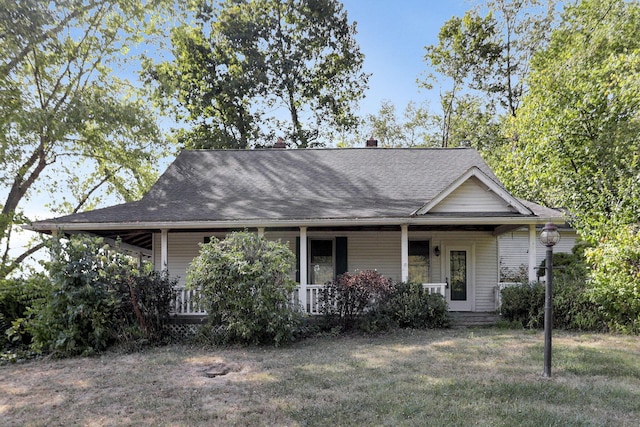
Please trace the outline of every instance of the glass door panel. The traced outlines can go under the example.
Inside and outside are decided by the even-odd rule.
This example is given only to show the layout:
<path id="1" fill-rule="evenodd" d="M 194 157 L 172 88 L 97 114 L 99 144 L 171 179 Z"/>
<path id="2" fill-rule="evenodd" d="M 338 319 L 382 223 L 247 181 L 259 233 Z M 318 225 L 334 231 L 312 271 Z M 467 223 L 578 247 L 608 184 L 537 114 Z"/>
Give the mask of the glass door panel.
<path id="1" fill-rule="evenodd" d="M 448 283 L 447 302 L 451 311 L 469 311 L 473 310 L 474 288 L 475 281 L 473 275 L 472 262 L 472 247 L 468 245 L 452 245 L 447 248 L 445 261 L 446 265 L 445 269 Z"/>
<path id="2" fill-rule="evenodd" d="M 450 299 L 453 301 L 467 301 L 467 296 L 468 283 L 467 276 L 467 251 L 463 250 L 452 250 L 450 253 Z"/>

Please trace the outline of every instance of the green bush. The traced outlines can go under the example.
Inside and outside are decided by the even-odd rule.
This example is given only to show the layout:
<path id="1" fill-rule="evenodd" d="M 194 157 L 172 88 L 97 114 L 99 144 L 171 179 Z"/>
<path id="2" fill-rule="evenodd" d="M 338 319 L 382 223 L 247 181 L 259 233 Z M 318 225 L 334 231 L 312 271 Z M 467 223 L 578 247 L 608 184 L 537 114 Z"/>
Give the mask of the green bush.
<path id="1" fill-rule="evenodd" d="M 371 332 L 386 328 L 390 322 L 386 317 L 386 312 L 381 308 L 385 307 L 394 290 L 392 282 L 384 277 L 376 271 L 370 270 L 364 270 L 355 274 L 345 273 L 339 276 L 333 281 L 327 284 L 320 298 L 320 307 L 328 326 L 333 327 L 338 325 L 345 329 L 352 329 L 356 328 Z"/>
<path id="2" fill-rule="evenodd" d="M 36 300 L 29 309 L 25 325 L 26 330 L 32 337 L 32 349 L 39 352 L 46 352 L 58 357 L 92 354 L 104 350 L 114 343 L 125 343 L 140 340 L 147 342 L 159 340 L 165 324 L 168 320 L 172 288 L 175 282 L 156 274 L 147 275 L 138 271 L 131 258 L 105 244 L 102 239 L 80 236 L 75 236 L 69 240 L 52 239 L 49 243 L 53 261 L 48 263 L 49 280 L 42 297 Z M 147 285 L 154 289 L 142 289 Z M 150 291 L 158 294 L 149 296 Z"/>
<path id="3" fill-rule="evenodd" d="M 593 248 L 587 251 L 587 256 L 592 266 L 590 300 L 600 308 L 608 327 L 614 331 L 632 334 L 640 334 L 640 229 L 637 225 L 613 230 L 610 235 L 603 239 Z"/>
<path id="4" fill-rule="evenodd" d="M 553 327 L 568 330 L 599 331 L 607 331 L 607 325 L 602 308 L 592 300 L 591 284 L 588 279 L 584 255 L 585 244 L 577 244 L 572 254 L 558 253 L 553 253 Z M 544 324 L 544 303 L 545 287 L 541 284 L 531 284 L 521 287 L 511 287 L 502 291 L 502 315 L 508 320 L 517 322 L 526 327 L 535 328 L 542 328 Z M 543 260 L 540 270 L 544 269 L 545 264 Z"/>
<path id="5" fill-rule="evenodd" d="M 47 284 L 48 280 L 43 274 L 34 274 L 27 278 L 11 278 L 0 281 L 0 348 L 5 350 L 27 348 L 31 342 L 31 335 L 24 329 L 24 321 L 27 312 L 34 302 L 43 297 Z"/>
<path id="6" fill-rule="evenodd" d="M 503 318 L 509 321 L 520 323 L 523 327 L 530 328 L 540 328 L 544 326 L 544 306 L 545 290 L 544 285 L 533 282 L 531 283 L 524 283 L 520 285 L 507 287 L 502 290 L 501 314 Z"/>
<path id="7" fill-rule="evenodd" d="M 395 289 L 386 308 L 390 316 L 399 327 L 406 328 L 428 329 L 429 328 L 441 328 L 449 326 L 450 322 L 446 300 L 441 294 L 431 294 L 424 290 L 423 286 L 418 283 L 411 283 L 403 282 L 395 284 Z"/>
<path id="8" fill-rule="evenodd" d="M 131 343 L 135 341 L 154 343 L 162 343 L 168 341 L 170 335 L 169 328 L 169 322 L 171 315 L 171 309 L 175 300 L 177 280 L 176 278 L 170 278 L 167 272 L 152 271 L 148 273 L 143 272 L 128 275 L 116 283 L 120 297 L 120 303 L 114 318 L 118 341 L 122 343 Z"/>
<path id="9" fill-rule="evenodd" d="M 606 332 L 608 329 L 606 319 L 603 311 L 601 307 L 592 301 L 591 296 L 591 290 L 588 283 L 584 277 L 575 277 L 564 273 L 554 280 L 553 312 L 554 322 L 554 328 L 561 328 L 567 330 L 572 330 Z"/>
<path id="10" fill-rule="evenodd" d="M 204 334 L 213 342 L 222 343 L 271 344 L 278 345 L 293 340 L 295 332 L 301 320 L 301 315 L 289 301 L 296 285 L 291 276 L 294 266 L 295 257 L 286 244 L 272 242 L 248 232 L 237 232 L 231 234 L 224 240 L 213 239 L 210 243 L 202 244 L 199 255 L 193 261 L 187 271 L 187 288 L 200 290 L 200 303 L 208 312 L 207 330 Z"/>

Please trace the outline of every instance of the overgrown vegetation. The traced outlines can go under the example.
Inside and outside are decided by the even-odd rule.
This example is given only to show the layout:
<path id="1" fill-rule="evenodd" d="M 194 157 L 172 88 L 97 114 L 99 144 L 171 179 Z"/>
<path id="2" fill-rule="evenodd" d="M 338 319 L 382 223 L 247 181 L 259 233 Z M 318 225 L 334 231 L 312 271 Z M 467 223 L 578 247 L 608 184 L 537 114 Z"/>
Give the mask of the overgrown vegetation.
<path id="1" fill-rule="evenodd" d="M 601 241 L 599 245 L 587 252 L 587 257 L 594 266 L 590 284 L 592 289 L 590 294 L 591 300 L 600 309 L 608 327 L 614 331 L 626 333 L 640 334 L 640 231 L 638 226 L 631 226 L 612 231 L 609 237 Z"/>
<path id="2" fill-rule="evenodd" d="M 575 246 L 572 254 L 554 253 L 553 258 L 553 327 L 571 330 L 596 331 L 601 332 L 607 330 L 609 325 L 607 321 L 605 309 L 594 299 L 593 284 L 588 278 L 584 253 L 585 245 L 580 243 Z M 527 328 L 543 328 L 544 322 L 545 285 L 537 282 L 527 283 L 526 281 L 518 286 L 512 286 L 502 290 L 502 297 L 501 314 L 506 320 L 517 323 Z M 538 269 L 540 278 L 544 275 L 545 267 L 545 260 Z"/>
<path id="3" fill-rule="evenodd" d="M 47 278 L 41 274 L 33 274 L 28 279 L 22 278 L 16 278 L 0 280 L 0 352 L 3 352 L 3 359 L 13 360 L 28 353 L 28 348 L 31 343 L 31 336 L 25 329 L 24 324 L 27 311 L 35 301 L 43 297 L 47 286 Z"/>
<path id="4" fill-rule="evenodd" d="M 449 326 L 449 320 L 446 301 L 441 295 L 430 294 L 424 290 L 421 284 L 413 283 L 393 283 L 376 271 L 366 270 L 354 274 L 348 273 L 343 274 L 327 285 L 326 289 L 321 295 L 321 310 L 324 316 L 324 328 L 338 327 L 344 330 L 359 330 L 370 333 L 385 330 L 392 327 L 411 328 L 437 328 Z"/>
<path id="5" fill-rule="evenodd" d="M 207 323 L 202 336 L 215 343 L 223 343 L 272 344 L 277 346 L 293 340 L 296 331 L 300 324 L 301 316 L 291 304 L 290 299 L 296 285 L 291 276 L 294 266 L 295 257 L 285 244 L 271 241 L 248 232 L 237 232 L 229 234 L 224 240 L 213 239 L 208 243 L 202 244 L 199 255 L 194 259 L 187 271 L 187 287 L 200 290 L 200 303 L 208 313 Z"/>
<path id="6" fill-rule="evenodd" d="M 150 273 L 139 270 L 131 258 L 120 251 L 105 244 L 102 239 L 77 236 L 69 240 L 51 239 L 50 246 L 52 260 L 47 264 L 48 276 L 35 276 L 27 281 L 16 281 L 13 286 L 4 286 L 2 290 L 1 303 L 3 322 L 3 332 L 8 340 L 5 344 L 28 346 L 31 350 L 60 357 L 91 354 L 102 351 L 114 344 L 133 345 L 161 342 L 167 338 L 167 328 L 171 304 L 174 298 L 173 289 L 176 281 L 161 273 Z"/>
<path id="7" fill-rule="evenodd" d="M 507 287 L 502 290 L 501 313 L 502 317 L 511 322 L 516 322 L 527 328 L 539 328 L 543 326 L 544 314 L 544 285 L 534 282 L 530 283 L 523 283 L 519 285 Z"/>

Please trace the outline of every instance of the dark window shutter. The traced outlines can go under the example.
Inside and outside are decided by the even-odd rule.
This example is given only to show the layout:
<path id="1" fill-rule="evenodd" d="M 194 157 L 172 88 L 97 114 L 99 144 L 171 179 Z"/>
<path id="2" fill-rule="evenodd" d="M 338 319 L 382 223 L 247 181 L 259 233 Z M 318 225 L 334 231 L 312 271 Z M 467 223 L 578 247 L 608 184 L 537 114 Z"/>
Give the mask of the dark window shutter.
<path id="1" fill-rule="evenodd" d="M 348 271 L 347 241 L 347 237 L 336 237 L 336 277 Z"/>
<path id="2" fill-rule="evenodd" d="M 296 282 L 300 283 L 300 236 L 296 237 L 295 246 L 296 266 Z"/>

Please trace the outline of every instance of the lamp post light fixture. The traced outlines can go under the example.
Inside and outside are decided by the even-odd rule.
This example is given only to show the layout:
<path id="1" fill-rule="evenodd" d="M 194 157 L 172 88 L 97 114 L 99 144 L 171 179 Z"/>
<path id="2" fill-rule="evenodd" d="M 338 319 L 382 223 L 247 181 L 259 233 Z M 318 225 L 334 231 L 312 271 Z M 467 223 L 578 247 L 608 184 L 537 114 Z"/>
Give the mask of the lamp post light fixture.
<path id="1" fill-rule="evenodd" d="M 553 305 L 553 285 L 552 280 L 553 274 L 552 270 L 553 266 L 553 246 L 557 244 L 561 238 L 555 223 L 547 222 L 543 228 L 539 238 L 541 243 L 547 248 L 545 264 L 546 270 L 545 299 L 544 326 L 544 366 L 543 377 L 551 377 L 552 341 Z"/>

